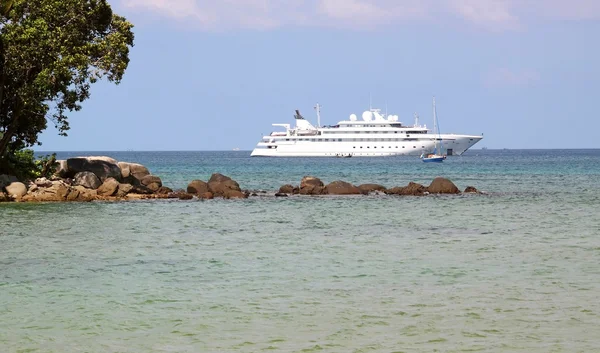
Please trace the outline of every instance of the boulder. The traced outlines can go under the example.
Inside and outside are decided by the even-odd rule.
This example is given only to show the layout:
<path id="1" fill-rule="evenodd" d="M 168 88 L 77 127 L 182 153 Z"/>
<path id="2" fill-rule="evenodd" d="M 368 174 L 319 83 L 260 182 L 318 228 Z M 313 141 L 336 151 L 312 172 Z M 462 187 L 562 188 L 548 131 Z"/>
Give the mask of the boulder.
<path id="1" fill-rule="evenodd" d="M 437 194 L 459 194 L 460 191 L 453 182 L 445 178 L 441 177 L 436 177 L 432 182 L 427 189 L 428 193 Z"/>
<path id="2" fill-rule="evenodd" d="M 240 188 L 238 183 L 230 178 L 221 174 L 216 173 L 211 176 L 208 183 L 208 191 L 212 193 L 214 197 L 235 198 L 245 197 L 246 194 L 242 192 Z"/>
<path id="3" fill-rule="evenodd" d="M 131 175 L 130 167 L 130 163 L 124 162 L 118 162 L 117 164 L 121 171 L 121 176 L 123 181 Z"/>
<path id="4" fill-rule="evenodd" d="M 132 191 L 133 187 L 132 185 L 123 183 L 120 183 L 116 194 L 117 197 L 125 197 L 128 193 Z"/>
<path id="5" fill-rule="evenodd" d="M 112 196 L 116 194 L 119 188 L 119 183 L 116 179 L 112 178 L 107 178 L 97 190 L 97 194 L 101 196 Z"/>
<path id="6" fill-rule="evenodd" d="M 154 192 L 147 187 L 142 185 L 132 185 L 132 190 L 131 188 L 130 194 L 151 194 Z"/>
<path id="7" fill-rule="evenodd" d="M 204 192 L 206 193 L 199 194 L 198 197 L 202 199 L 213 199 L 214 197 L 213 193 L 209 192 Z"/>
<path id="8" fill-rule="evenodd" d="M 0 202 L 7 202 L 12 200 L 8 197 L 8 195 L 2 191 L 0 191 Z"/>
<path id="9" fill-rule="evenodd" d="M 155 191 L 156 194 L 165 195 L 170 193 L 174 191 L 171 188 L 163 186 L 162 186 L 158 188 L 159 189 Z"/>
<path id="10" fill-rule="evenodd" d="M 108 178 L 112 177 L 119 181 L 122 179 L 121 170 L 117 164 L 116 160 L 109 157 L 99 156 L 100 157 L 95 156 L 93 157 L 79 157 L 67 159 L 67 170 L 66 177 L 71 177 L 80 172 L 92 172 L 103 182 Z"/>
<path id="11" fill-rule="evenodd" d="M 390 194 L 408 196 L 422 196 L 427 194 L 428 192 L 427 188 L 421 184 L 411 182 L 407 186 L 403 187 L 396 187 L 386 190 L 386 194 Z"/>
<path id="12" fill-rule="evenodd" d="M 349 183 L 342 181 L 338 180 L 330 183 L 325 187 L 327 194 L 334 195 L 355 195 L 362 194 L 361 190 L 357 187 Z"/>
<path id="13" fill-rule="evenodd" d="M 56 163 L 57 163 L 56 170 L 54 174 L 55 175 L 62 178 L 66 177 L 68 173 L 68 169 L 67 162 L 66 160 L 57 160 Z"/>
<path id="14" fill-rule="evenodd" d="M 208 182 L 223 182 L 227 181 L 232 180 L 230 177 L 223 175 L 219 173 L 215 173 L 211 175 L 211 177 Z"/>
<path id="15" fill-rule="evenodd" d="M 387 189 L 383 186 L 378 184 L 362 184 L 358 186 L 358 188 L 363 194 L 367 194 L 375 192 L 385 192 L 386 190 Z"/>
<path id="16" fill-rule="evenodd" d="M 304 195 L 322 195 L 326 194 L 327 189 L 323 186 L 307 185 L 305 187 L 301 188 L 300 187 L 299 194 Z"/>
<path id="17" fill-rule="evenodd" d="M 300 189 L 304 188 L 308 186 L 316 186 L 323 187 L 324 185 L 322 181 L 318 178 L 311 176 L 304 176 L 301 181 L 300 185 Z"/>
<path id="18" fill-rule="evenodd" d="M 39 187 L 48 187 L 52 186 L 52 181 L 47 179 L 48 178 L 38 178 L 34 181 L 34 185 L 38 186 Z"/>
<path id="19" fill-rule="evenodd" d="M 6 193 L 7 193 L 9 197 L 11 197 L 15 199 L 20 199 L 24 196 L 26 195 L 28 190 L 26 185 L 20 182 L 11 182 L 11 183 L 5 186 Z"/>
<path id="20" fill-rule="evenodd" d="M 467 186 L 464 191 L 464 193 L 480 193 L 480 191 L 474 187 L 472 186 Z"/>
<path id="21" fill-rule="evenodd" d="M 147 175 L 140 179 L 140 181 L 141 185 L 148 186 L 152 184 L 158 184 L 158 187 L 162 186 L 162 182 L 160 178 L 160 177 L 152 175 Z"/>
<path id="22" fill-rule="evenodd" d="M 275 193 L 275 197 L 288 197 L 288 194 L 287 193 L 277 192 L 279 193 Z"/>
<path id="23" fill-rule="evenodd" d="M 223 195 L 223 197 L 227 199 L 238 198 L 248 198 L 248 194 L 237 190 L 227 190 Z"/>
<path id="24" fill-rule="evenodd" d="M 102 183 L 98 177 L 92 172 L 88 171 L 84 171 L 76 174 L 75 173 L 73 183 L 75 186 L 79 185 L 89 189 L 97 189 Z"/>
<path id="25" fill-rule="evenodd" d="M 187 187 L 187 191 L 188 193 L 197 194 L 202 194 L 208 192 L 209 188 L 208 187 L 208 183 L 205 182 L 201 180 L 194 180 L 189 183 Z"/>
<path id="26" fill-rule="evenodd" d="M 161 184 L 155 182 L 145 186 L 152 191 L 154 193 L 158 193 L 158 192 L 162 186 L 161 185 Z"/>
<path id="27" fill-rule="evenodd" d="M 281 186 L 278 193 L 293 194 L 298 194 L 299 192 L 299 188 L 297 187 L 295 187 L 289 184 L 288 184 Z"/>

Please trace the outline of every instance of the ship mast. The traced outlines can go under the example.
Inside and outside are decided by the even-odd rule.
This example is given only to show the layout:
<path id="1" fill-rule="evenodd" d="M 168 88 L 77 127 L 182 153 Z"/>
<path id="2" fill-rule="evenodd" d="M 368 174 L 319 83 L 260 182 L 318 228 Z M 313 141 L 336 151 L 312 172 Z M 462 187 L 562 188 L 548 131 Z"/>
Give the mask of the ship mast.
<path id="1" fill-rule="evenodd" d="M 314 107 L 316 111 L 317 115 L 317 127 L 319 128 L 321 127 L 320 122 L 320 107 L 321 107 L 319 103 L 317 103 L 315 107 Z"/>

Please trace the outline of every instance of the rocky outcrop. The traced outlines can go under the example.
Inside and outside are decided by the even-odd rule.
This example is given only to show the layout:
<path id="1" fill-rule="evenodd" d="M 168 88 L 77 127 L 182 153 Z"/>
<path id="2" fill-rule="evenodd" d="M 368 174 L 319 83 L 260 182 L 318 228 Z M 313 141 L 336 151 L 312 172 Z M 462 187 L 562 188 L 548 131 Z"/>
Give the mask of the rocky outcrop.
<path id="1" fill-rule="evenodd" d="M 11 200 L 8 195 L 4 192 L 0 190 L 0 202 L 6 202 L 11 201 Z"/>
<path id="2" fill-rule="evenodd" d="M 325 188 L 326 194 L 335 195 L 357 195 L 362 194 L 361 190 L 357 187 L 349 183 L 342 181 L 335 181 L 328 184 Z"/>
<path id="3" fill-rule="evenodd" d="M 461 192 L 456 185 L 451 181 L 445 178 L 441 177 L 436 177 L 428 187 L 427 191 L 432 194 L 458 194 Z"/>
<path id="4" fill-rule="evenodd" d="M 209 190 L 208 183 L 205 182 L 201 180 L 193 180 L 188 184 L 187 188 L 187 192 L 193 194 L 203 194 L 210 191 Z"/>
<path id="5" fill-rule="evenodd" d="M 91 189 L 97 189 L 102 183 L 98 177 L 93 173 L 88 171 L 79 172 L 74 175 L 73 182 L 74 185 L 80 185 L 86 188 Z"/>

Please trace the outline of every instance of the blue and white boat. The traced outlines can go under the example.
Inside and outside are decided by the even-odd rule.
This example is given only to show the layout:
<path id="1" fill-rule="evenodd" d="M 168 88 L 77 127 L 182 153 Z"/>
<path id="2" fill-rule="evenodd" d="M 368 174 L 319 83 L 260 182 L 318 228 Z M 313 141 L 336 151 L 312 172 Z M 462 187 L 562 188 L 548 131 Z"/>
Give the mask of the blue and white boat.
<path id="1" fill-rule="evenodd" d="M 435 141 L 434 148 L 433 152 L 428 154 L 421 154 L 420 158 L 421 158 L 423 162 L 443 162 L 446 158 L 446 154 L 443 154 L 442 138 L 441 137 L 437 120 L 436 108 L 435 101 L 435 97 L 433 97 L 433 109 L 434 131 Z"/>

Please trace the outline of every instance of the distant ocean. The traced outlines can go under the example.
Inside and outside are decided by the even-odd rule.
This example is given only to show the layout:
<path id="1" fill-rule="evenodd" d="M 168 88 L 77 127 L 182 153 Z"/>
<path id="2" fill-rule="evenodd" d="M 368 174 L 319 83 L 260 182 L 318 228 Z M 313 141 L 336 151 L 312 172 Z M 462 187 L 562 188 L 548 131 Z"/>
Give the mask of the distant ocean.
<path id="1" fill-rule="evenodd" d="M 243 200 L 180 201 L 176 200 L 42 204 L 0 203 L 0 352 L 421 352 L 600 352 L 600 186 L 600 150 L 471 150 L 462 156 L 451 156 L 442 164 L 424 164 L 416 157 L 356 158 L 249 158 L 250 151 L 204 152 L 58 152 L 58 159 L 84 155 L 108 155 L 120 161 L 141 162 L 173 189 L 185 188 L 192 179 L 206 180 L 216 171 L 234 178 L 243 189 L 274 191 L 284 184 L 298 184 L 303 175 L 316 175 L 326 183 L 336 180 L 401 187 L 412 181 L 428 185 L 437 175 L 451 179 L 461 190 L 471 185 L 487 193 L 483 195 L 408 197 L 382 196 L 256 197 Z"/>

